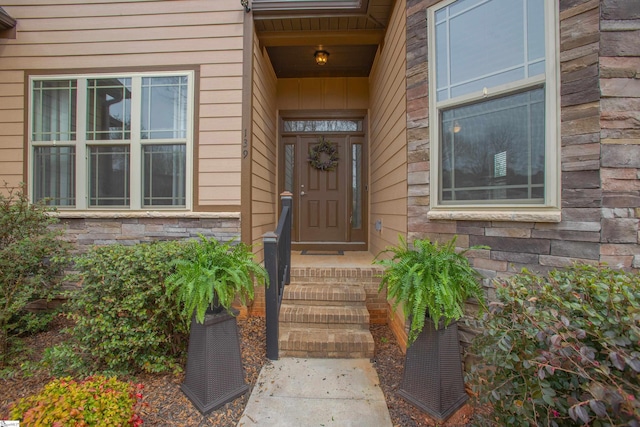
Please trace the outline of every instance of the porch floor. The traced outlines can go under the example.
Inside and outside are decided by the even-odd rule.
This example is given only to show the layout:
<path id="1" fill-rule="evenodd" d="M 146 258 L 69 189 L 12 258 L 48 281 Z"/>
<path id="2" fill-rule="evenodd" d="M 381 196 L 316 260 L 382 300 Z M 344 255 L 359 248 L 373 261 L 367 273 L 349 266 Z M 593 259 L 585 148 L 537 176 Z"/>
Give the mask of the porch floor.
<path id="1" fill-rule="evenodd" d="M 314 267 L 361 268 L 372 267 L 372 262 L 374 259 L 374 255 L 367 251 L 344 251 L 343 255 L 330 254 L 331 251 L 309 251 L 304 256 L 300 250 L 294 250 L 292 254 L 291 264 L 293 268 L 300 267 Z"/>

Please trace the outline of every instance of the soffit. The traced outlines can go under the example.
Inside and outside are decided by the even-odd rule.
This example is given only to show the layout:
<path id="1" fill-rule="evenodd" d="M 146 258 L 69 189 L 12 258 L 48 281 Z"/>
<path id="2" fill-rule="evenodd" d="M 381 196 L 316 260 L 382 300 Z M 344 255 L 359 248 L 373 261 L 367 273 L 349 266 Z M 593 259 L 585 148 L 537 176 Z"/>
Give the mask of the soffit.
<path id="1" fill-rule="evenodd" d="M 330 9 L 319 9 L 311 10 L 314 5 L 322 5 L 322 2 L 309 2 L 309 8 L 292 10 L 275 9 L 267 10 L 255 9 L 257 3 L 253 1 L 255 29 L 261 44 L 266 49 L 278 78 L 331 77 L 364 77 L 369 75 L 378 46 L 382 43 L 395 0 L 370 0 L 364 3 L 358 3 L 358 8 Z M 330 53 L 327 65 L 319 66 L 315 63 L 314 54 L 316 50 L 325 50 Z"/>

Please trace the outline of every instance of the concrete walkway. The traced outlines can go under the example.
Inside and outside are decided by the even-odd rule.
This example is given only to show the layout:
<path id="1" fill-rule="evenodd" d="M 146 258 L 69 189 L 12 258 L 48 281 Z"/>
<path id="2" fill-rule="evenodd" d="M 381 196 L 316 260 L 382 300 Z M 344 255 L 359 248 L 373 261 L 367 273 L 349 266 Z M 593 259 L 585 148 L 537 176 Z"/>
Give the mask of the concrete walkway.
<path id="1" fill-rule="evenodd" d="M 269 426 L 288 427 L 354 426 L 371 427 L 391 427 L 391 420 L 376 372 L 368 359 L 317 359 L 283 358 L 264 365 L 237 427 Z"/>

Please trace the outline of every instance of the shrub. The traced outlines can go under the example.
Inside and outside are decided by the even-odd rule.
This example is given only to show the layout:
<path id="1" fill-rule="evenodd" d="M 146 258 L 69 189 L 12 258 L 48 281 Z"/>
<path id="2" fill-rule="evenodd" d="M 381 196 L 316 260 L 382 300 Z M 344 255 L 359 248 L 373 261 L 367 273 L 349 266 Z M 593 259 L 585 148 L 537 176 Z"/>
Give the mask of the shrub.
<path id="1" fill-rule="evenodd" d="M 119 381 L 114 377 L 108 378 L 101 376 L 94 376 L 78 382 L 69 378 L 56 379 L 48 383 L 40 393 L 19 400 L 10 412 L 10 419 L 20 420 L 22 426 L 126 426 L 139 426 L 144 422 L 136 412 L 142 404 L 142 390 L 143 386 Z"/>
<path id="2" fill-rule="evenodd" d="M 483 402 L 493 405 L 493 414 L 488 422 L 503 425 L 544 426 L 585 425 L 599 426 L 640 425 L 640 276 L 610 269 L 584 265 L 550 273 L 548 277 L 536 276 L 526 271 L 499 284 L 497 289 L 498 301 L 489 304 L 490 312 L 485 316 L 484 333 L 476 338 L 471 350 L 480 356 L 480 361 L 469 371 L 474 390 Z"/>
<path id="3" fill-rule="evenodd" d="M 26 322 L 21 322 L 21 318 L 26 314 L 25 308 L 28 303 L 36 299 L 48 299 L 55 295 L 59 290 L 63 270 L 67 264 L 68 258 L 69 244 L 58 238 L 62 232 L 53 230 L 49 226 L 57 222 L 57 218 L 47 215 L 52 210 L 43 203 L 30 204 L 26 195 L 22 189 L 12 189 L 5 184 L 4 193 L 0 193 L 0 364 L 6 362 L 9 338 L 19 325 L 25 326 Z"/>
<path id="4" fill-rule="evenodd" d="M 96 247 L 75 261 L 83 287 L 73 294 L 69 304 L 71 316 L 77 323 L 68 331 L 71 336 L 70 347 L 55 348 L 48 353 L 50 362 L 56 366 L 64 365 L 54 356 L 74 355 L 69 364 L 78 366 L 78 356 L 83 360 L 87 372 L 101 371 L 119 373 L 140 371 L 159 372 L 178 368 L 176 358 L 184 354 L 188 325 L 181 319 L 179 305 L 175 299 L 166 293 L 164 279 L 172 272 L 171 261 L 183 255 L 184 246 L 177 242 L 153 242 L 130 246 L 114 245 Z"/>

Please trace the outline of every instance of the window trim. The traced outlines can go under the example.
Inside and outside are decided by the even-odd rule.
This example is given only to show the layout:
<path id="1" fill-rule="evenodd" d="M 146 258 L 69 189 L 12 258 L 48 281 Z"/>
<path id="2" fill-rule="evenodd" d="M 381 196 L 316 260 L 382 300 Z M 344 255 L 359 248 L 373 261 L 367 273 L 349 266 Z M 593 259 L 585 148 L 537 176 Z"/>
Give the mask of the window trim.
<path id="1" fill-rule="evenodd" d="M 429 109 L 430 167 L 430 211 L 427 215 L 428 219 L 471 220 L 505 220 L 509 221 L 536 220 L 543 222 L 560 222 L 561 168 L 559 115 L 560 107 L 560 94 L 558 84 L 560 80 L 559 36 L 558 11 L 553 0 L 544 0 L 545 36 L 545 75 L 532 77 L 484 90 L 437 102 L 436 97 L 436 68 L 435 11 L 454 3 L 458 0 L 444 0 L 427 9 L 428 53 L 428 74 L 431 78 L 428 83 Z M 545 88 L 545 198 L 542 204 L 520 203 L 493 203 L 489 204 L 467 203 L 450 204 L 442 203 L 440 199 L 440 132 L 441 110 L 507 95 L 533 88 L 542 84 Z"/>
<path id="2" fill-rule="evenodd" d="M 58 211 L 106 211 L 110 212 L 163 211 L 191 211 L 193 207 L 195 124 L 195 71 L 187 69 L 165 71 L 130 71 L 99 73 L 82 73 L 34 74 L 29 76 L 28 97 L 28 133 L 27 174 L 29 185 L 29 196 L 32 202 L 34 194 L 34 146 L 75 146 L 76 161 L 75 166 L 76 179 L 75 194 L 76 206 L 55 206 Z M 146 77 L 170 77 L 173 76 L 187 76 L 187 125 L 185 138 L 173 139 L 141 139 L 142 86 L 142 79 Z M 133 95 L 131 101 L 131 138 L 127 140 L 92 140 L 87 138 L 87 84 L 89 79 L 103 79 L 106 78 L 131 78 Z M 184 143 L 186 148 L 185 169 L 185 206 L 143 206 L 144 191 L 143 184 L 143 163 L 142 146 L 150 144 L 156 145 L 167 144 Z M 66 80 L 76 80 L 76 119 L 75 140 L 65 141 L 33 141 L 33 135 L 33 96 L 34 82 L 48 80 Z M 130 206 L 89 206 L 89 149 L 90 145 L 130 145 L 130 166 L 131 170 L 130 177 Z"/>

